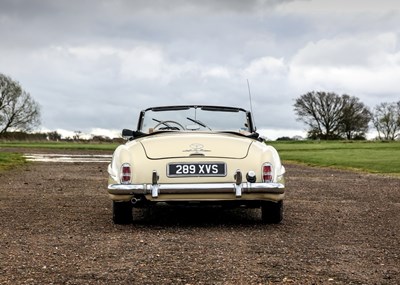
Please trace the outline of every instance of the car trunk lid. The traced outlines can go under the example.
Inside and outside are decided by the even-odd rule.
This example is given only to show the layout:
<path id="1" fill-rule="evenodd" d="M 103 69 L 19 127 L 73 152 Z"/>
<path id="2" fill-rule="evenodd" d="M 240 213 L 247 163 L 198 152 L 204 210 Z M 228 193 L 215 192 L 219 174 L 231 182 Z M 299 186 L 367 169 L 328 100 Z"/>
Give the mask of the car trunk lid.
<path id="1" fill-rule="evenodd" d="M 252 140 L 247 138 L 232 134 L 222 133 L 217 134 L 213 133 L 174 133 L 163 133 L 146 137 L 140 140 L 148 159 L 153 159 L 195 157 L 224 158 L 241 159 L 246 157 Z"/>

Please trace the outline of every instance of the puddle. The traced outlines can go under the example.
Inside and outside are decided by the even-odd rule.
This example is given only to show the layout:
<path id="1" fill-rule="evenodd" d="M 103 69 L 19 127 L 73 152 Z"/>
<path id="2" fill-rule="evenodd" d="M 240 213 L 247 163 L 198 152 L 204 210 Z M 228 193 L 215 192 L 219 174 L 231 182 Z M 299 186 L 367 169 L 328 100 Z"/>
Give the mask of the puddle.
<path id="1" fill-rule="evenodd" d="M 81 162 L 85 163 L 96 162 L 105 162 L 109 163 L 112 159 L 112 155 L 89 155 L 59 154 L 24 154 L 24 158 L 25 157 L 27 161 L 42 162 L 55 162 L 70 163 Z"/>

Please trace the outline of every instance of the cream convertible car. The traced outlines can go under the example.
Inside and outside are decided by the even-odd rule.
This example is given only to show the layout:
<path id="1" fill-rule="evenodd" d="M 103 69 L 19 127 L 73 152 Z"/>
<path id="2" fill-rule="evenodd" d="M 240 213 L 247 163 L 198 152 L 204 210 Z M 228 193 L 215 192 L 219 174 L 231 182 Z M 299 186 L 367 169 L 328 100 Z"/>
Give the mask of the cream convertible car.
<path id="1" fill-rule="evenodd" d="M 129 140 L 126 144 L 118 146 L 108 167 L 109 178 L 108 193 L 113 202 L 113 222 L 119 225 L 132 222 L 132 208 L 150 206 L 160 202 L 175 204 L 199 205 L 204 204 L 247 207 L 260 207 L 262 220 L 266 223 L 279 223 L 283 216 L 284 180 L 285 169 L 276 150 L 271 146 L 266 145 L 256 132 L 250 111 L 239 108 L 217 106 L 192 105 L 188 106 L 170 106 L 149 108 L 140 113 L 136 131 L 123 130 L 123 136 Z"/>

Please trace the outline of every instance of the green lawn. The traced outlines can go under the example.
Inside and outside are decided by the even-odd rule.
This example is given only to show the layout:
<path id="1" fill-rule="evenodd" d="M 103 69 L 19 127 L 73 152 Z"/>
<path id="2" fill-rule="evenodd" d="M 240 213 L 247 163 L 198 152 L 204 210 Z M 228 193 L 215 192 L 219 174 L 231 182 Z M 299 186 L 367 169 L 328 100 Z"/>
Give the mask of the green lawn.
<path id="1" fill-rule="evenodd" d="M 18 165 L 25 163 L 25 159 L 22 156 L 22 154 L 14 153 L 6 153 L 0 152 L 0 171 L 9 169 Z"/>
<path id="2" fill-rule="evenodd" d="M 333 167 L 347 169 L 355 169 L 373 173 L 379 173 L 400 175 L 400 142 L 387 142 L 351 141 L 335 141 L 305 142 L 301 141 L 299 142 L 267 142 L 276 148 L 280 154 L 283 161 L 291 161 L 303 163 L 309 165 Z"/>

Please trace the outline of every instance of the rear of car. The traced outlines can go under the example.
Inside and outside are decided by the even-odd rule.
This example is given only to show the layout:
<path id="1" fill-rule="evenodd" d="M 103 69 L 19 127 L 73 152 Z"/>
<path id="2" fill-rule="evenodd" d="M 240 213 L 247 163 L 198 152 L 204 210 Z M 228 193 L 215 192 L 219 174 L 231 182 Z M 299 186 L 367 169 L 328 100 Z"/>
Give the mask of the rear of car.
<path id="1" fill-rule="evenodd" d="M 242 109 L 230 109 L 226 107 L 204 107 L 206 112 L 211 112 L 215 118 L 217 112 L 227 114 L 240 112 L 244 121 L 239 125 L 246 128 L 235 130 L 215 130 L 215 126 L 203 117 L 201 122 L 198 117 L 202 107 L 196 106 L 161 107 L 162 111 L 150 109 L 151 117 L 155 123 L 151 125 L 150 120 L 144 116 L 149 110 L 141 113 L 137 132 L 132 132 L 130 141 L 115 150 L 113 159 L 108 168 L 109 176 L 108 193 L 113 202 L 113 219 L 115 223 L 129 223 L 132 219 L 132 207 L 147 207 L 161 202 L 174 203 L 210 203 L 219 205 L 261 207 L 263 221 L 269 223 L 279 223 L 283 216 L 284 178 L 285 169 L 282 165 L 277 151 L 257 138 L 253 129 L 250 114 Z M 160 114 L 167 112 L 166 120 L 159 120 Z M 196 116 L 187 118 L 188 112 L 194 110 Z M 186 112 L 184 116 L 171 116 L 176 113 L 181 115 L 182 111 Z M 162 130 L 156 129 L 161 126 Z M 148 132 L 144 133 L 145 128 Z"/>

